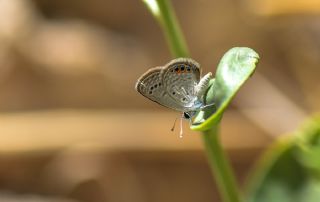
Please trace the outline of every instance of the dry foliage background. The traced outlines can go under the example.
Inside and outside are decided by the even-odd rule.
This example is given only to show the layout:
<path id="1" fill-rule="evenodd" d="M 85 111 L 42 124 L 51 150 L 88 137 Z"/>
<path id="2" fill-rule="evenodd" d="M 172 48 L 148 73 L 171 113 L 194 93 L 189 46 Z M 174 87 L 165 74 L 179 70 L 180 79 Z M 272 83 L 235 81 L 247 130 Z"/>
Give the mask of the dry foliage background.
<path id="1" fill-rule="evenodd" d="M 73 0 L 65 1 L 43 0 L 0 0 L 0 194 L 0 201 L 88 202 L 153 201 L 213 201 L 218 197 L 202 150 L 201 140 L 198 134 L 185 128 L 185 136 L 181 141 L 176 134 L 171 134 L 170 128 L 177 114 L 148 101 L 134 91 L 135 80 L 148 68 L 167 63 L 171 57 L 160 29 L 141 1 L 109 0 Z M 230 154 L 240 180 L 242 183 L 250 167 L 259 154 L 273 139 L 298 127 L 308 114 L 319 111 L 320 89 L 319 79 L 320 71 L 320 4 L 317 0 L 282 1 L 262 0 L 190 1 L 176 0 L 173 3 L 193 56 L 202 66 L 205 72 L 214 70 L 221 56 L 230 48 L 236 46 L 247 46 L 256 50 L 261 56 L 261 62 L 255 75 L 242 90 L 225 116 L 222 127 L 223 142 Z"/>

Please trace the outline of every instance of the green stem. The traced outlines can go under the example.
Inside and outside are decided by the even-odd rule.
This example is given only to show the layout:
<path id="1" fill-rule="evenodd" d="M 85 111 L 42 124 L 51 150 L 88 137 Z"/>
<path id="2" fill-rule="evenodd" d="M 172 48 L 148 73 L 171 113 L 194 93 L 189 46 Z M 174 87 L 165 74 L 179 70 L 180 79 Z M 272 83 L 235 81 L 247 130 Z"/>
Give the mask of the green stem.
<path id="1" fill-rule="evenodd" d="M 219 136 L 217 127 L 219 125 L 214 125 L 212 129 L 208 131 L 203 132 L 203 136 L 205 144 L 209 162 L 211 167 L 220 191 L 224 202 L 240 202 L 240 198 L 237 189 L 234 177 L 231 168 L 218 139 Z M 188 49 L 182 32 L 181 30 L 170 1 L 168 0 L 143 0 L 151 12 L 157 19 L 165 35 L 170 48 L 172 54 L 176 57 L 188 57 L 189 55 Z"/>
<path id="2" fill-rule="evenodd" d="M 149 9 L 156 18 L 161 26 L 162 30 L 163 30 L 171 52 L 175 57 L 187 57 L 189 56 L 189 52 L 183 35 L 175 14 L 172 8 L 171 2 L 167 0 L 143 0 L 146 5 L 147 5 Z"/>
<path id="3" fill-rule="evenodd" d="M 223 149 L 219 140 L 219 134 L 218 125 L 214 125 L 210 130 L 203 132 L 203 138 L 207 155 L 211 169 L 211 170 L 214 175 L 219 191 L 224 202 L 240 202 L 240 198 L 235 179 L 233 172 L 232 172 L 230 164 Z"/>

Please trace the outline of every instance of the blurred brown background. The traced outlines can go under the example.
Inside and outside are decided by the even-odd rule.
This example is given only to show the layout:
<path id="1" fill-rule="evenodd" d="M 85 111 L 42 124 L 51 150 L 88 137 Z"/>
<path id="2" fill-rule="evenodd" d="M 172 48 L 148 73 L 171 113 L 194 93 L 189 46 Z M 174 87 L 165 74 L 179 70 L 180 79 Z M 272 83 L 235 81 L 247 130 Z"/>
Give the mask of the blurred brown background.
<path id="1" fill-rule="evenodd" d="M 172 59 L 159 27 L 141 1 L 111 0 L 71 0 L 65 1 L 43 0 L 0 0 L 0 195 L 0 201 L 10 202 L 23 201 L 77 202 L 168 201 L 218 201 L 219 197 L 202 150 L 201 138 L 198 133 L 192 132 L 185 122 L 185 137 L 179 140 L 177 133 L 170 132 L 173 121 L 179 114 L 152 103 L 134 91 L 134 85 L 137 78 L 150 67 L 163 65 Z M 214 71 L 224 52 L 235 46 L 247 46 L 256 50 L 261 58 L 257 71 L 237 96 L 222 123 L 222 141 L 231 158 L 241 184 L 245 178 L 258 155 L 277 137 L 296 129 L 309 114 L 319 111 L 320 89 L 320 4 L 318 0 L 298 0 L 294 2 L 286 0 L 234 0 L 216 1 L 203 0 L 193 1 L 175 0 L 173 3 L 194 59 L 201 64 L 205 72 Z"/>

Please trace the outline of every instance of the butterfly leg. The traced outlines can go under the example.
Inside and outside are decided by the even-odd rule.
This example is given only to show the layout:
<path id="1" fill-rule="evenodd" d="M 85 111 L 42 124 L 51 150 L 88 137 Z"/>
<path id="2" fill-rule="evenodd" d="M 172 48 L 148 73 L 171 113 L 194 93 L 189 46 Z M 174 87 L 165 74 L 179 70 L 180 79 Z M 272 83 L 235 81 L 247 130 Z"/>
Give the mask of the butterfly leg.
<path id="1" fill-rule="evenodd" d="M 192 122 L 192 118 L 190 118 L 189 120 L 189 124 L 190 128 L 193 123 Z"/>
<path id="2" fill-rule="evenodd" d="M 208 104 L 200 107 L 201 110 L 206 110 L 206 109 L 211 107 L 216 105 L 214 104 L 216 103 L 210 103 L 212 104 Z"/>

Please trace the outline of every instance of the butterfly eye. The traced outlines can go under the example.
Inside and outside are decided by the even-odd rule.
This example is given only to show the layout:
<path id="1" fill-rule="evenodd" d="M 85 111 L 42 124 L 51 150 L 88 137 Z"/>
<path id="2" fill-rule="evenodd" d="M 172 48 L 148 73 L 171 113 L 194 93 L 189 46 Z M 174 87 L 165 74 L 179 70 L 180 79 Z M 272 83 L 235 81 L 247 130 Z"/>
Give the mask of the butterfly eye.
<path id="1" fill-rule="evenodd" d="M 186 111 L 185 113 L 184 111 L 183 116 L 185 119 L 190 119 L 191 117 L 190 116 Z"/>
<path id="2" fill-rule="evenodd" d="M 184 71 L 185 67 L 183 66 L 181 66 L 181 71 Z"/>

